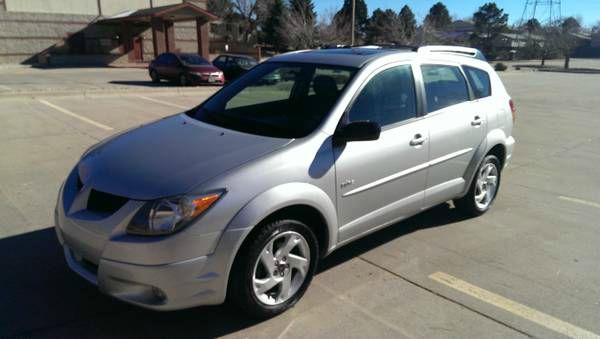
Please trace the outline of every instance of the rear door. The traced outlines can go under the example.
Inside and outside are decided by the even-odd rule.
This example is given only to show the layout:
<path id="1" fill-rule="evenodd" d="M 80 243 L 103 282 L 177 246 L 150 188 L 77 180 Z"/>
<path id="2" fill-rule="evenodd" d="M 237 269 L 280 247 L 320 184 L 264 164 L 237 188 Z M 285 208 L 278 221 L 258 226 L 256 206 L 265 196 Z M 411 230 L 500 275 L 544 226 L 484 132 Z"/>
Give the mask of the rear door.
<path id="1" fill-rule="evenodd" d="M 459 65 L 445 64 L 422 64 L 421 68 L 427 109 L 427 118 L 430 135 L 430 156 L 425 197 L 425 208 L 429 207 L 454 198 L 461 193 L 467 184 L 464 177 L 466 170 L 478 147 L 484 140 L 486 125 L 485 112 L 480 111 L 478 101 L 471 101 L 471 93 L 465 75 Z"/>
<path id="2" fill-rule="evenodd" d="M 369 120 L 379 123 L 382 129 L 379 140 L 351 142 L 335 146 L 338 217 L 340 225 L 339 240 L 343 242 L 379 227 L 384 226 L 419 211 L 423 203 L 429 145 L 427 123 L 418 116 L 415 83 L 411 65 L 397 65 L 381 69 L 367 81 L 345 114 L 341 124 L 353 121 Z"/>

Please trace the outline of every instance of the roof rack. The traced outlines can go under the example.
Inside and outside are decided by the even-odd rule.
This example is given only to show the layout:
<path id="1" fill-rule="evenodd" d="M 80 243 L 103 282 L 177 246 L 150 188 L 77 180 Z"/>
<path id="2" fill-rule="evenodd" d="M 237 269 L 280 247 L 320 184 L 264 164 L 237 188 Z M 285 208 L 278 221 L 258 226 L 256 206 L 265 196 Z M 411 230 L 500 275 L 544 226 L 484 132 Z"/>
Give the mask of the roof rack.
<path id="1" fill-rule="evenodd" d="M 422 54 L 429 53 L 439 53 L 450 54 L 468 57 L 475 58 L 483 61 L 487 61 L 485 55 L 478 49 L 459 46 L 441 45 L 434 45 L 430 46 L 423 46 L 418 48 L 417 52 Z"/>
<path id="2" fill-rule="evenodd" d="M 406 49 L 411 50 L 416 52 L 418 48 L 417 46 L 408 45 L 404 45 L 389 43 L 373 43 L 375 44 L 355 45 L 333 45 L 322 47 L 324 49 L 331 49 L 342 48 L 346 49 L 355 48 L 380 49 Z"/>

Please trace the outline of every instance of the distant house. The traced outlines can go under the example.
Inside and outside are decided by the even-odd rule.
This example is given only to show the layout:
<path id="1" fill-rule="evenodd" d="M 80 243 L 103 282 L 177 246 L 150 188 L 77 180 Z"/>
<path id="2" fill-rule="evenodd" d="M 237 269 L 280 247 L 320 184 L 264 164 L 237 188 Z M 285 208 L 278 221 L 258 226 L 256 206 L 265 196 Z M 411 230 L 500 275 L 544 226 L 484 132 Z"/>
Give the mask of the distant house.
<path id="1" fill-rule="evenodd" d="M 582 31 L 571 34 L 573 38 L 577 40 L 577 46 L 573 52 L 573 57 L 587 58 L 594 57 L 600 57 L 600 37 L 598 33 L 594 34 L 590 31 Z"/>
<path id="2" fill-rule="evenodd" d="M 458 20 L 453 22 L 445 28 L 443 33 L 447 39 L 461 45 L 465 44 L 469 44 L 470 38 L 474 30 L 474 23 L 469 20 Z"/>

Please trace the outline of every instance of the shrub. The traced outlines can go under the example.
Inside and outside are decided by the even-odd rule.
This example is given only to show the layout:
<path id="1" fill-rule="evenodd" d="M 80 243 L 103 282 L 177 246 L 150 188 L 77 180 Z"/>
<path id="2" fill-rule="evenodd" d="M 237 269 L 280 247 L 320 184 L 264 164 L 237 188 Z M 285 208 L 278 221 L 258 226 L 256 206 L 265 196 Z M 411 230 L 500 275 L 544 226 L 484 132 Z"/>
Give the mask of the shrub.
<path id="1" fill-rule="evenodd" d="M 508 68 L 508 66 L 503 63 L 500 62 L 495 65 L 495 70 L 498 71 L 506 71 Z"/>

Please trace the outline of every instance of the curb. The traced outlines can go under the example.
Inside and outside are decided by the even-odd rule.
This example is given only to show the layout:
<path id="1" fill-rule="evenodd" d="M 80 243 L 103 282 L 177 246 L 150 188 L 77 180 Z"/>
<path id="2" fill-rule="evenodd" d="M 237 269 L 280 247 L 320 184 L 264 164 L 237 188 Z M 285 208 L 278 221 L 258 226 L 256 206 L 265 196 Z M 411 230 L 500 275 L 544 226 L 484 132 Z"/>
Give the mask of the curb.
<path id="1" fill-rule="evenodd" d="M 175 88 L 137 90 L 135 89 L 91 89 L 75 91 L 71 90 L 43 91 L 30 91 L 3 93 L 0 93 L 0 100 L 5 99 L 32 99 L 44 97 L 62 97 L 75 96 L 84 97 L 115 96 L 128 96 L 145 94 L 176 95 L 190 96 L 192 95 L 203 94 L 210 95 L 220 89 L 222 87 L 208 87 L 204 88 L 200 87 L 190 88 Z"/>

